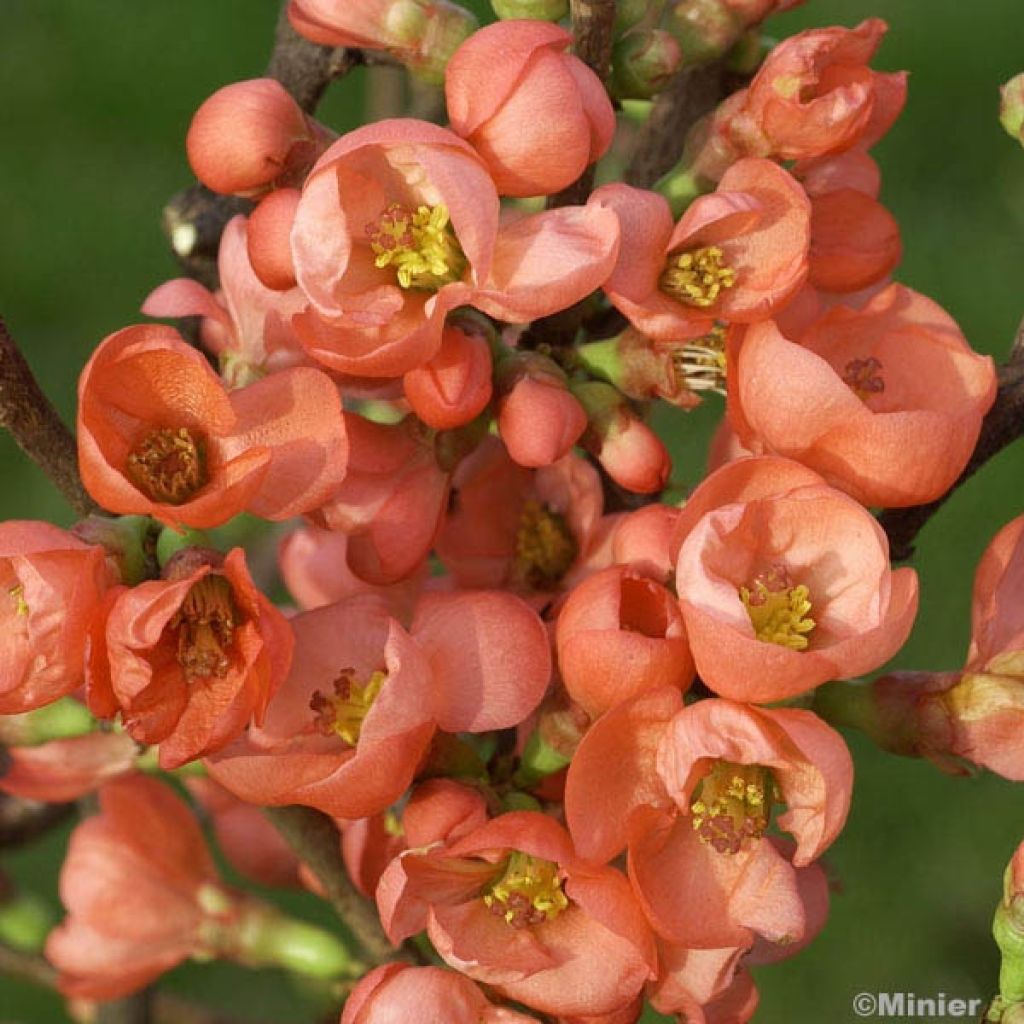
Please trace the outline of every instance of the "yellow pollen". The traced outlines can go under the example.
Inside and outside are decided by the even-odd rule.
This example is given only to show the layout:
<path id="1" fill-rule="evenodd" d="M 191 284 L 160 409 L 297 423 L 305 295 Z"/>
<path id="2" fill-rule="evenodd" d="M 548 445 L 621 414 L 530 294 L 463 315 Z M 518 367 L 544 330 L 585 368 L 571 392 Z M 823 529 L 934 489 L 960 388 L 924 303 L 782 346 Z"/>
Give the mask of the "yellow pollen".
<path id="1" fill-rule="evenodd" d="M 736 272 L 724 262 L 724 253 L 718 246 L 709 246 L 683 252 L 670 256 L 659 282 L 661 290 L 683 304 L 705 308 L 713 305 L 722 290 L 733 287 L 736 282 Z"/>
<path id="2" fill-rule="evenodd" d="M 170 623 L 170 627 L 177 630 L 177 658 L 189 682 L 202 678 L 225 678 L 231 666 L 231 649 L 238 618 L 230 583 L 224 576 L 210 573 L 190 588 L 179 610 Z"/>
<path id="3" fill-rule="evenodd" d="M 24 587 L 20 583 L 9 588 L 8 592 L 14 604 L 16 614 L 23 617 L 28 617 L 30 610 L 28 605 L 24 598 Z"/>
<path id="4" fill-rule="evenodd" d="M 575 561 L 578 551 L 577 543 L 564 517 L 547 506 L 533 499 L 525 501 L 516 536 L 516 553 L 515 564 L 517 577 L 534 589 L 550 589 L 557 584 Z"/>
<path id="5" fill-rule="evenodd" d="M 784 646 L 797 651 L 805 650 L 809 643 L 808 637 L 817 623 L 807 616 L 812 607 L 808 588 L 804 585 L 793 586 L 784 567 L 776 566 L 756 577 L 751 588 L 741 586 L 739 593 L 759 641 Z"/>
<path id="6" fill-rule="evenodd" d="M 377 268 L 394 267 L 401 288 L 433 292 L 447 284 L 460 279 L 468 263 L 450 223 L 447 206 L 420 206 L 413 212 L 396 203 L 387 207 L 378 220 L 367 225 L 366 229 Z"/>
<path id="7" fill-rule="evenodd" d="M 204 457 L 201 442 L 187 427 L 157 429 L 150 432 L 136 444 L 127 459 L 127 475 L 151 500 L 174 505 L 181 504 L 193 496 L 205 483 Z"/>
<path id="8" fill-rule="evenodd" d="M 769 770 L 757 765 L 744 765 L 718 760 L 702 781 L 690 808 L 693 827 L 701 841 L 723 854 L 733 855 L 741 851 L 744 841 L 759 839 L 767 829 L 774 795 L 774 784 Z"/>
<path id="9" fill-rule="evenodd" d="M 725 396 L 727 361 L 725 349 L 726 331 L 724 324 L 716 324 L 708 334 L 679 346 L 672 352 L 672 365 L 678 385 L 695 392 L 709 390 Z"/>
<path id="10" fill-rule="evenodd" d="M 375 671 L 365 683 L 361 684 L 356 681 L 354 670 L 347 668 L 342 670 L 333 685 L 333 695 L 326 695 L 317 689 L 311 698 L 308 706 L 316 713 L 316 728 L 325 736 L 336 735 L 353 747 L 357 745 L 365 719 L 388 677 L 385 671 Z"/>
<path id="11" fill-rule="evenodd" d="M 556 864 L 515 850 L 509 856 L 504 874 L 483 894 L 483 901 L 493 914 L 504 918 L 506 923 L 517 929 L 539 924 L 552 920 L 568 907 L 568 900 L 563 891 Z"/>
<path id="12" fill-rule="evenodd" d="M 870 396 L 879 394 L 885 391 L 885 384 L 880 372 L 883 368 L 881 362 L 876 357 L 869 357 L 865 359 L 855 359 L 850 361 L 845 365 L 842 379 L 863 402 Z"/>

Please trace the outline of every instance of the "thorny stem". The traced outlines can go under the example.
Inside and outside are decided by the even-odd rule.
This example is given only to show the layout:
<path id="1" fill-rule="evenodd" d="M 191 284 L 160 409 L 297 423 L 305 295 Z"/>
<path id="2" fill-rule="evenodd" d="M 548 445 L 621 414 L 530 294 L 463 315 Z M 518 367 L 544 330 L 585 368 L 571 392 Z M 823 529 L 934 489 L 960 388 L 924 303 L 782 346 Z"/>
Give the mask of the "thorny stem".
<path id="1" fill-rule="evenodd" d="M 0 425 L 8 430 L 21 449 L 45 472 L 77 514 L 85 516 L 98 508 L 82 486 L 77 467 L 77 452 L 75 439 L 39 386 L 27 362 L 0 317 Z"/>

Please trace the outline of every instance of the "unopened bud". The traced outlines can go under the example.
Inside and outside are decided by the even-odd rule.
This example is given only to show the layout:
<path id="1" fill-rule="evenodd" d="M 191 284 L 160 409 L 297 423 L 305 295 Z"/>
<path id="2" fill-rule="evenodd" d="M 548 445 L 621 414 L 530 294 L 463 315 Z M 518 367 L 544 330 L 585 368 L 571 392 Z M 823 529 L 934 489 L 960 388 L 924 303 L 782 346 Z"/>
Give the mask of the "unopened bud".
<path id="1" fill-rule="evenodd" d="M 416 54 L 405 62 L 409 71 L 421 80 L 429 84 L 440 85 L 444 83 L 447 64 L 455 52 L 479 27 L 476 17 L 470 12 L 453 4 L 433 4 Z"/>
<path id="2" fill-rule="evenodd" d="M 262 199 L 250 216 L 246 228 L 246 241 L 249 260 L 256 275 L 267 288 L 283 291 L 296 285 L 296 274 L 291 252 L 290 235 L 301 193 L 298 189 L 286 188 L 272 191 Z"/>
<path id="3" fill-rule="evenodd" d="M 530 19 L 556 22 L 567 16 L 569 12 L 569 5 L 568 0 L 491 0 L 491 5 L 497 17 L 504 20 L 513 19 Z"/>
<path id="4" fill-rule="evenodd" d="M 679 0 L 670 10 L 666 19 L 665 26 L 678 42 L 688 65 L 713 60 L 721 56 L 729 50 L 745 27 L 724 0 Z"/>
<path id="5" fill-rule="evenodd" d="M 660 18 L 665 5 L 665 0 L 618 0 L 615 13 L 615 33 L 624 33 L 642 21 L 648 24 L 655 24 Z"/>
<path id="6" fill-rule="evenodd" d="M 611 83 L 616 96 L 621 99 L 649 99 L 662 90 L 680 67 L 683 56 L 679 44 L 671 34 L 661 29 L 642 29 L 623 36 L 616 44 L 613 50 Z"/>
<path id="7" fill-rule="evenodd" d="M 99 515 L 90 515 L 75 525 L 70 532 L 85 543 L 99 545 L 107 551 L 108 557 L 123 584 L 132 586 L 155 574 L 153 546 L 157 524 L 147 516 L 125 516 L 113 518 Z"/>
<path id="8" fill-rule="evenodd" d="M 1001 87 L 1000 121 L 1007 133 L 1024 145 L 1024 73 L 1020 73 L 1012 78 Z"/>

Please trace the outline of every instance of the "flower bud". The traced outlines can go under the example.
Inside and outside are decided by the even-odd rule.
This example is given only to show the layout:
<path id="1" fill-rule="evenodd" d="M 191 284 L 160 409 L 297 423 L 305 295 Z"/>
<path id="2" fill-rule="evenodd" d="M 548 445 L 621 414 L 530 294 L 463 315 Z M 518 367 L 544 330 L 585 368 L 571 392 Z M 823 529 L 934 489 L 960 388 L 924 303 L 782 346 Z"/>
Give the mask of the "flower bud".
<path id="1" fill-rule="evenodd" d="M 260 202 L 250 216 L 247 226 L 247 251 L 252 268 L 256 275 L 266 287 L 283 292 L 296 285 L 295 270 L 291 255 L 290 235 L 301 193 L 298 189 L 284 188 L 269 192 Z"/>
<path id="2" fill-rule="evenodd" d="M 1020 73 L 1009 80 L 1000 89 L 1001 100 L 1000 107 L 1000 122 L 1009 135 L 1015 138 L 1024 146 L 1024 73 Z"/>
<path id="3" fill-rule="evenodd" d="M 595 457 L 615 483 L 629 491 L 642 494 L 656 493 L 664 487 L 672 468 L 671 458 L 661 439 L 636 415 L 622 396 L 612 386 L 599 382 L 587 382 L 572 387 L 572 392 L 587 412 L 588 426 L 581 440 L 581 445 Z"/>
<path id="4" fill-rule="evenodd" d="M 124 516 L 113 518 L 97 515 L 90 515 L 71 528 L 71 534 L 87 544 L 102 546 L 107 552 L 109 560 L 115 569 L 121 582 L 127 585 L 134 585 L 155 573 L 152 530 L 156 525 L 148 516 Z"/>
<path id="5" fill-rule="evenodd" d="M 464 42 L 478 30 L 479 25 L 474 15 L 462 8 L 454 5 L 434 3 L 431 7 L 431 13 L 422 36 L 419 51 L 415 59 L 406 60 L 406 65 L 411 73 L 426 83 L 440 86 L 446 82 L 446 71 L 451 58 Z"/>
<path id="6" fill-rule="evenodd" d="M 615 30 L 616 34 L 624 33 L 642 21 L 651 24 L 656 22 L 660 17 L 665 5 L 665 0 L 618 0 L 615 12 Z"/>
<path id="7" fill-rule="evenodd" d="M 556 22 L 567 16 L 569 12 L 569 5 L 568 0 L 491 0 L 491 5 L 498 18 L 503 20 L 516 19 L 529 19 Z"/>
<path id="8" fill-rule="evenodd" d="M 681 65 L 683 56 L 680 46 L 671 34 L 661 29 L 645 29 L 629 33 L 620 39 L 614 48 L 612 59 L 612 86 L 617 97 L 621 99 L 650 99 L 664 88 Z"/>
<path id="9" fill-rule="evenodd" d="M 200 181 L 216 192 L 252 198 L 260 195 L 275 185 L 299 184 L 328 141 L 327 132 L 305 115 L 291 95 L 275 79 L 263 78 L 234 83 L 220 89 L 204 102 L 193 117 L 186 139 L 186 148 L 189 162 Z"/>
<path id="10" fill-rule="evenodd" d="M 737 39 L 743 27 L 739 18 L 734 14 L 726 0 L 681 0 L 670 9 L 666 19 L 666 27 L 678 42 L 689 64 L 712 60 L 724 54 Z"/>
<path id="11" fill-rule="evenodd" d="M 586 414 L 578 402 L 567 389 L 565 375 L 553 361 L 542 355 L 524 352 L 508 357 L 501 363 L 498 373 L 498 429 L 511 458 L 520 465 L 533 468 L 549 465 L 566 455 L 579 439 L 587 424 Z"/>

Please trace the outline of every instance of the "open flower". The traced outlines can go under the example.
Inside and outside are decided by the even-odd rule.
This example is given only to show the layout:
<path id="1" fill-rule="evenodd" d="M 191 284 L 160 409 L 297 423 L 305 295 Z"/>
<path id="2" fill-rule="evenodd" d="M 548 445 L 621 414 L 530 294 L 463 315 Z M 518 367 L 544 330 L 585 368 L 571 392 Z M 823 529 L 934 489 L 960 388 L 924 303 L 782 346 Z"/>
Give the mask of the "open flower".
<path id="1" fill-rule="evenodd" d="M 681 512 L 675 528 L 679 542 L 676 576 L 677 592 L 698 674 L 715 693 L 739 700 L 762 702 L 784 699 L 806 691 L 827 680 L 860 675 L 886 662 L 906 640 L 917 610 L 917 576 L 911 568 L 890 569 L 887 538 L 878 523 L 860 504 L 830 487 L 808 469 L 785 460 L 767 457 L 732 461 L 707 478 Z"/>
<path id="2" fill-rule="evenodd" d="M 526 1006 L 562 1016 L 593 1016 L 614 1012 L 632 1004 L 654 969 L 654 941 L 625 879 L 615 869 L 580 863 L 566 830 L 552 819 L 535 812 L 514 812 L 500 816 L 452 842 L 405 853 L 385 875 L 377 894 L 388 935 L 397 942 L 425 926 L 432 943 L 448 964 Z M 415 911 L 405 907 L 406 901 L 415 901 Z"/>
<path id="3" fill-rule="evenodd" d="M 298 643 L 292 672 L 270 707 L 264 721 L 206 762 L 212 777 L 244 800 L 262 804 L 306 803 L 339 818 L 361 818 L 387 809 L 407 789 L 437 728 L 450 732 L 479 732 L 516 725 L 538 705 L 550 678 L 550 651 L 541 621 L 521 600 L 504 593 L 429 594 L 420 601 L 409 633 L 389 615 L 385 605 L 371 597 L 355 598 L 296 616 L 291 622 Z"/>
<path id="4" fill-rule="evenodd" d="M 348 448 L 337 388 L 324 373 L 301 367 L 285 370 L 229 394 L 204 357 L 168 326 L 130 326 L 104 339 L 85 368 L 79 382 L 78 438 L 80 471 L 87 490 L 103 507 L 118 513 L 151 515 L 165 523 L 203 528 L 219 525 L 244 510 L 268 519 L 286 519 L 320 505 L 344 477 Z"/>
<path id="5" fill-rule="evenodd" d="M 89 665 L 88 698 L 91 711 L 104 718 L 120 713 L 128 733 L 141 742 L 160 745 L 160 765 L 167 771 L 222 747 L 240 733 L 251 719 L 262 720 L 271 697 L 287 675 L 294 645 L 291 630 L 283 615 L 256 589 L 248 573 L 243 550 L 235 548 L 223 558 L 173 561 L 169 578 L 122 589 L 111 605 L 105 624 L 93 637 Z"/>
<path id="6" fill-rule="evenodd" d="M 333 369 L 351 375 L 382 377 L 398 376 L 430 360 L 439 350 L 446 313 L 460 305 L 472 305 L 499 319 L 520 323 L 563 309 L 593 291 L 607 277 L 618 251 L 618 223 L 612 212 L 594 207 L 567 207 L 527 216 L 513 213 L 500 222 L 498 196 L 488 171 L 471 146 L 449 130 L 414 119 L 393 119 L 363 127 L 340 138 L 317 163 L 304 186 L 291 237 L 297 280 L 311 307 L 293 322 L 307 353 Z"/>
<path id="7" fill-rule="evenodd" d="M 614 305 L 640 330 L 655 340 L 680 342 L 712 334 L 718 321 L 749 323 L 770 317 L 801 285 L 806 277 L 810 228 L 810 203 L 798 182 L 787 172 L 769 160 L 747 159 L 732 165 L 715 192 L 695 199 L 674 227 L 667 201 L 657 194 L 617 183 L 596 189 L 588 204 L 613 209 L 622 227 L 621 258 L 603 287 Z"/>
<path id="8" fill-rule="evenodd" d="M 891 285 L 858 310 L 840 306 L 830 309 L 794 341 L 787 340 L 771 322 L 749 328 L 737 351 L 729 379 L 729 417 L 741 443 L 752 451 L 774 453 L 801 461 L 865 505 L 906 506 L 930 502 L 947 491 L 967 463 L 997 389 L 992 359 L 973 352 L 953 319 L 928 298 L 900 285 Z"/>

